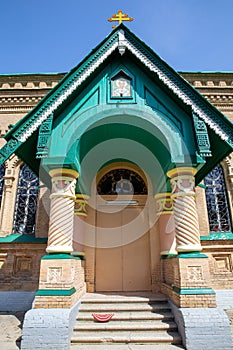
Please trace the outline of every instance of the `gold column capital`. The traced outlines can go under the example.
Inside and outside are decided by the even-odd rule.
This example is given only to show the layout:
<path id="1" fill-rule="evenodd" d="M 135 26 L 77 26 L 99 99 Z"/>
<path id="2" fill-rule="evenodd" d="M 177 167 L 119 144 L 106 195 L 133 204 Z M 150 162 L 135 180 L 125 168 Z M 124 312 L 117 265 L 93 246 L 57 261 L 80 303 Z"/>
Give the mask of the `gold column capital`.
<path id="1" fill-rule="evenodd" d="M 171 170 L 167 172 L 167 176 L 170 177 L 170 181 L 172 190 L 172 198 L 184 196 L 195 196 L 195 179 L 194 175 L 198 172 L 195 168 L 189 167 L 179 167 L 181 168 L 176 168 Z"/>
<path id="2" fill-rule="evenodd" d="M 172 214 L 173 212 L 173 201 L 171 197 L 171 193 L 169 192 L 165 192 L 163 193 L 159 193 L 154 196 L 156 203 L 156 209 L 157 213 L 161 215 L 168 214 Z"/>
<path id="3" fill-rule="evenodd" d="M 183 176 L 195 176 L 197 172 L 197 169 L 192 167 L 180 167 L 172 169 L 167 172 L 167 176 L 172 179 L 173 178 Z"/>
<path id="4" fill-rule="evenodd" d="M 84 194 L 76 194 L 75 199 L 74 209 L 74 213 L 76 216 L 80 216 L 87 217 L 87 211 L 86 207 L 89 196 Z"/>
<path id="5" fill-rule="evenodd" d="M 52 177 L 62 176 L 71 177 L 75 178 L 76 180 L 79 176 L 79 172 L 75 170 L 71 169 L 61 168 L 55 168 L 57 169 L 53 169 L 49 171 L 49 175 Z"/>

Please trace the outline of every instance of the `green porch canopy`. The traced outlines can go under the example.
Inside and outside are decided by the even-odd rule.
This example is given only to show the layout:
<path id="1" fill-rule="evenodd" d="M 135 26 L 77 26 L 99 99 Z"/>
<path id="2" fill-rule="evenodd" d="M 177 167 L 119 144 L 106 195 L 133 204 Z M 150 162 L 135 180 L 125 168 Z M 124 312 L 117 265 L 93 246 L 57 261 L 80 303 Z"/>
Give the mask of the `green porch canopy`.
<path id="1" fill-rule="evenodd" d="M 14 153 L 24 162 L 48 185 L 50 181 L 46 175 L 50 169 L 63 167 L 77 170 L 88 189 L 97 171 L 106 164 L 117 161 L 125 161 L 137 164 L 149 175 L 154 186 L 154 191 L 158 192 L 162 178 L 166 179 L 167 170 L 180 166 L 192 166 L 197 168 L 196 180 L 198 184 L 210 171 L 216 165 L 233 150 L 233 123 L 211 104 L 193 87 L 125 26 L 120 24 L 80 63 L 74 68 L 23 118 L 4 136 L 7 142 L 0 151 L 0 162 L 3 163 Z"/>

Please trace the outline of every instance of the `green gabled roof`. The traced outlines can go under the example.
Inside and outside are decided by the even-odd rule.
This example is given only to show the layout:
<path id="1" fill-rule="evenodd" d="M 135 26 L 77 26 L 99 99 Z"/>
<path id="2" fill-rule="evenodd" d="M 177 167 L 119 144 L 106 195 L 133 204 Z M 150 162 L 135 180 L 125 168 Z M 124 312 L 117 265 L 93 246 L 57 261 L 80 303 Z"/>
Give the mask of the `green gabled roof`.
<path id="1" fill-rule="evenodd" d="M 211 168 L 231 152 L 233 147 L 233 126 L 230 120 L 211 104 L 190 84 L 163 60 L 149 47 L 136 36 L 125 26 L 121 24 L 114 29 L 110 34 L 58 83 L 37 105 L 8 132 L 5 138 L 8 142 L 0 151 L 0 163 L 3 163 L 11 154 L 15 153 L 30 166 L 31 161 L 27 154 L 20 153 L 20 147 L 26 141 L 34 153 L 38 130 L 43 121 L 52 115 L 56 116 L 62 106 L 66 105 L 70 100 L 74 92 L 79 88 L 88 82 L 88 80 L 102 65 L 105 60 L 110 57 L 112 53 L 118 50 L 123 56 L 125 51 L 136 58 L 151 74 L 164 85 L 169 93 L 173 95 L 175 99 L 184 105 L 205 122 L 211 134 L 211 140 L 214 147 L 213 157 L 208 160 L 208 166 L 203 167 L 199 175 L 199 180 L 206 175 Z M 217 149 L 221 149 L 220 155 Z M 217 146 L 221 143 L 222 147 Z M 35 166 L 33 169 L 36 172 Z"/>

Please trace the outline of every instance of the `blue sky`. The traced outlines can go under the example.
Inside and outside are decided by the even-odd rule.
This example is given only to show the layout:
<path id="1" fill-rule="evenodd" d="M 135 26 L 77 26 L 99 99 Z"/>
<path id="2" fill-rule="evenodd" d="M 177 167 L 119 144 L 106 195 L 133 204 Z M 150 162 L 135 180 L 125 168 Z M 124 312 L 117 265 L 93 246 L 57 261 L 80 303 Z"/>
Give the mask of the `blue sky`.
<path id="1" fill-rule="evenodd" d="M 107 18 L 121 9 L 136 19 L 127 26 L 174 68 L 179 71 L 233 71 L 233 0 L 143 0 L 93 0 L 89 1 L 78 0 L 0 0 L 0 29 L 1 33 L 0 56 L 0 74 L 47 72 L 67 72 L 82 59 L 101 41 L 111 32 L 111 23 L 107 22 Z"/>

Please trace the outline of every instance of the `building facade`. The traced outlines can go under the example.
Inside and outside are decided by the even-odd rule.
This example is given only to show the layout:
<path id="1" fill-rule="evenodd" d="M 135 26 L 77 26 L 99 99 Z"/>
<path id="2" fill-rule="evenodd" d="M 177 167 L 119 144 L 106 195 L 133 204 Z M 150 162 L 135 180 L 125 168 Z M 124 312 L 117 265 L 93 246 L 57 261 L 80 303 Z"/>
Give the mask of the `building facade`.
<path id="1" fill-rule="evenodd" d="M 233 209 L 233 142 L 233 73 L 207 73 L 175 72 L 149 48 L 121 24 L 82 62 L 69 73 L 0 75 L 0 127 L 2 137 L 0 156 L 1 164 L 0 264 L 2 302 L 21 300 L 28 307 L 33 300 L 32 312 L 26 317 L 23 343 L 24 349 L 30 349 L 30 340 L 27 336 L 27 322 L 41 310 L 46 310 L 55 318 L 53 310 L 67 309 L 64 319 L 70 320 L 70 311 L 79 308 L 79 300 L 85 293 L 108 292 L 160 292 L 166 295 L 172 303 L 178 324 L 180 319 L 188 330 L 188 320 L 195 316 L 209 319 L 216 318 L 217 306 L 233 296 Z M 187 349 L 193 349 L 197 346 L 190 334 L 181 329 L 183 342 Z M 224 334 L 228 342 L 223 350 L 231 347 L 229 330 L 226 326 L 216 341 L 218 347 Z M 211 338 L 219 329 L 209 321 Z M 184 312 L 189 309 L 189 318 Z M 223 310 L 220 318 L 225 319 Z"/>

